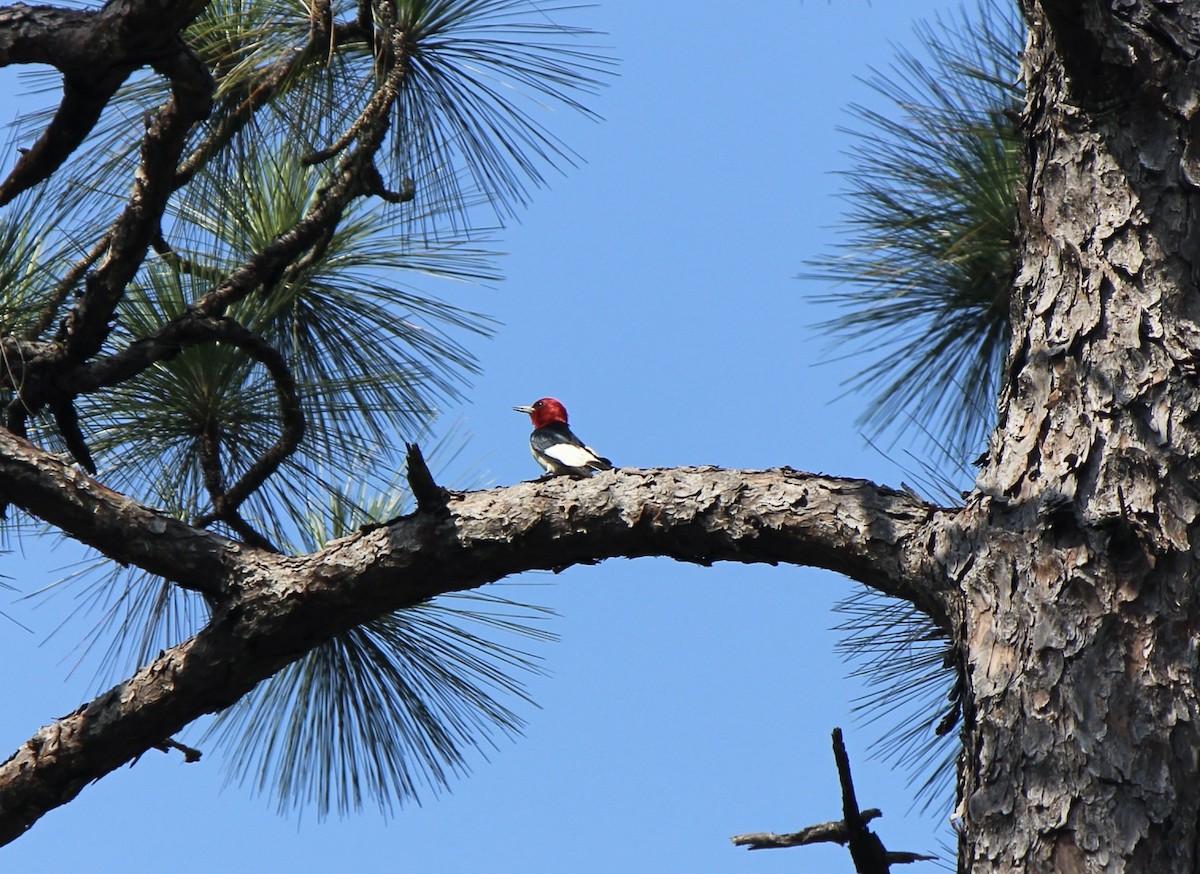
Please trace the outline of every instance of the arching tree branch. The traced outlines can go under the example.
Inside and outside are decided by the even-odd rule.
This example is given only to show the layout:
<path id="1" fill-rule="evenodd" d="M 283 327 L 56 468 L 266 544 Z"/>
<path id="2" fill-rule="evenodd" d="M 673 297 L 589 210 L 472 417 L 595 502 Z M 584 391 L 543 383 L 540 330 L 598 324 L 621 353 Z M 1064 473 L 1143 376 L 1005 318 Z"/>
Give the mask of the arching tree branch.
<path id="1" fill-rule="evenodd" d="M 0 433 L 0 483 L 13 501 L 109 555 L 170 576 L 173 566 L 197 569 L 184 583 L 199 588 L 198 572 L 214 606 L 214 617 L 198 635 L 166 652 L 134 676 L 76 712 L 39 731 L 0 768 L 0 841 L 13 840 L 48 810 L 73 798 L 84 786 L 170 736 L 201 715 L 226 707 L 263 679 L 333 635 L 362 622 L 448 592 L 474 588 L 526 570 L 559 568 L 608 558 L 659 555 L 707 565 L 717 561 L 787 563 L 828 568 L 915 603 L 944 625 L 955 611 L 946 573 L 929 550 L 956 516 L 906 494 L 859 480 L 825 477 L 787 469 L 743 471 L 708 467 L 612 471 L 581 481 L 561 477 L 470 493 L 446 492 L 447 504 L 436 513 L 418 512 L 338 540 L 310 556 L 290 557 L 249 549 L 159 515 L 103 487 L 13 436 Z M 190 558 L 170 560 L 186 549 Z"/>

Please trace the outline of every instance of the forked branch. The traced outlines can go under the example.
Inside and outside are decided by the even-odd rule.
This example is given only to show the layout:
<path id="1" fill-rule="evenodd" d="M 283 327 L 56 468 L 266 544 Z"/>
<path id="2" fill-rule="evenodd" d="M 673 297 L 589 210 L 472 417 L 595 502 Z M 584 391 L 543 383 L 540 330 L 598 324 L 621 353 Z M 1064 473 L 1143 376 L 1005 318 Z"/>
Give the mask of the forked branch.
<path id="1" fill-rule="evenodd" d="M 848 846 L 858 874 L 889 874 L 891 865 L 936 860 L 934 856 L 902 851 L 887 851 L 879 837 L 868 828 L 868 822 L 883 815 L 879 809 L 860 810 L 852 780 L 849 762 L 840 728 L 835 728 L 832 733 L 834 755 L 838 770 L 842 797 L 843 819 L 817 824 L 789 834 L 755 833 L 736 835 L 731 838 L 733 844 L 755 850 L 800 846 L 824 842 L 830 842 Z"/>

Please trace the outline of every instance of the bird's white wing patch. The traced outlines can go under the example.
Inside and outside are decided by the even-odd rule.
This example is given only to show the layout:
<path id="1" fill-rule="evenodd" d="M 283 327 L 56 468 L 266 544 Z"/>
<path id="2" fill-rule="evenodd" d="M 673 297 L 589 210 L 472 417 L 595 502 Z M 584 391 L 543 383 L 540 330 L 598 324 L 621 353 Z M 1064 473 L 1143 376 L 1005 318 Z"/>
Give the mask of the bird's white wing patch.
<path id="1" fill-rule="evenodd" d="M 597 456 L 586 447 L 565 443 L 559 443 L 547 448 L 543 453 L 549 458 L 567 467 L 581 468 L 597 461 Z"/>

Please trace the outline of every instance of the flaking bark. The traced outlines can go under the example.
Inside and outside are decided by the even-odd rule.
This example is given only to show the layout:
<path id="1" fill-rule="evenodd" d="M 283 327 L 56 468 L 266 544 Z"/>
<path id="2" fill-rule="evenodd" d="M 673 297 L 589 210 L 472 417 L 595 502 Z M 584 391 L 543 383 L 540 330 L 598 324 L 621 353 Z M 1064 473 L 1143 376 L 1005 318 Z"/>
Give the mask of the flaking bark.
<path id="1" fill-rule="evenodd" d="M 1013 340 L 996 432 L 968 511 L 977 522 L 977 547 L 959 583 L 967 601 L 958 643 L 966 667 L 960 865 L 963 871 L 1179 872 L 1196 870 L 1200 787 L 1196 652 L 1200 458 L 1197 302 L 1199 202 L 1193 163 L 1199 82 L 1193 61 L 1200 49 L 1200 3 L 1025 3 L 1031 31 L 1024 55 L 1028 101 L 1021 122 L 1027 141 L 1020 263 L 1012 304 Z"/>

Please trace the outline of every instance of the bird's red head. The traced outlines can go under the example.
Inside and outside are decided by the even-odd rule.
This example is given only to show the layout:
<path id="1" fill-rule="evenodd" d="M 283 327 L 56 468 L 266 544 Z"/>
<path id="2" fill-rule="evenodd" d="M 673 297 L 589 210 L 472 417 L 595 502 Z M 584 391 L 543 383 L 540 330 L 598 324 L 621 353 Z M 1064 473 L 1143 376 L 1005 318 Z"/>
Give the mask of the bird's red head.
<path id="1" fill-rule="evenodd" d="M 553 398 L 541 398 L 528 407 L 515 407 L 517 411 L 529 413 L 534 428 L 537 429 L 553 423 L 561 423 L 566 425 L 568 421 L 566 408 L 557 400 Z"/>

